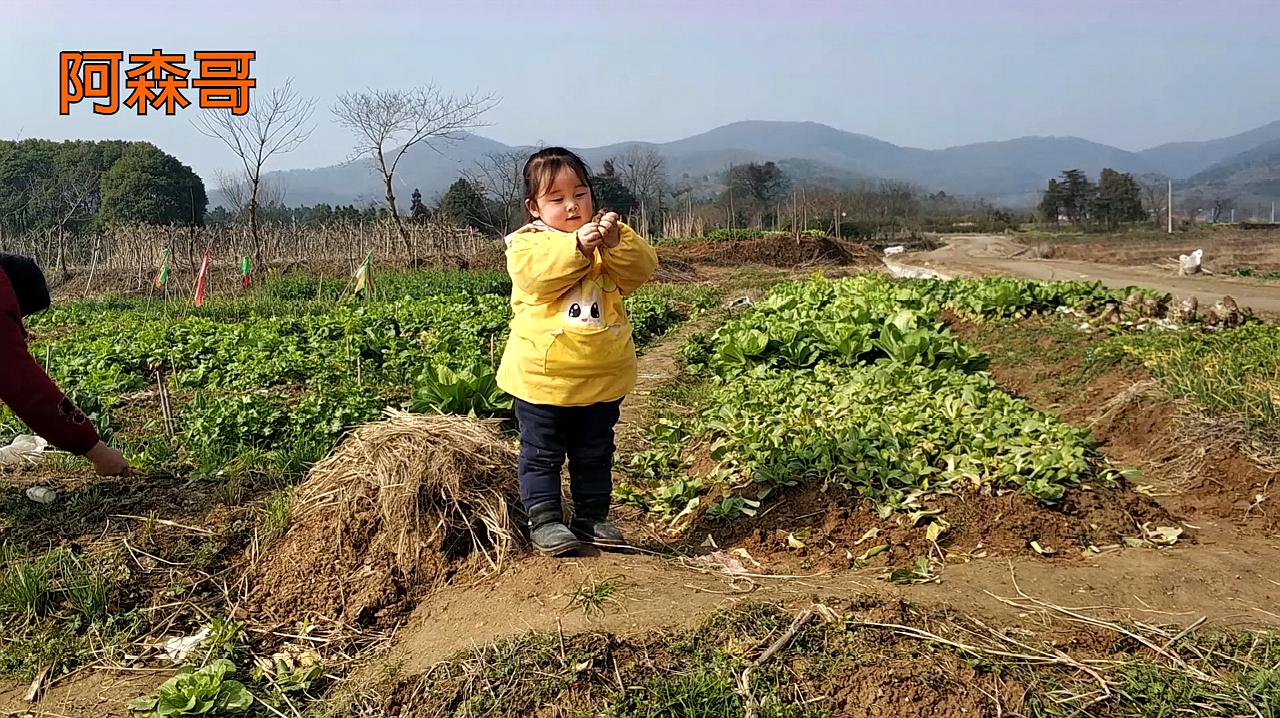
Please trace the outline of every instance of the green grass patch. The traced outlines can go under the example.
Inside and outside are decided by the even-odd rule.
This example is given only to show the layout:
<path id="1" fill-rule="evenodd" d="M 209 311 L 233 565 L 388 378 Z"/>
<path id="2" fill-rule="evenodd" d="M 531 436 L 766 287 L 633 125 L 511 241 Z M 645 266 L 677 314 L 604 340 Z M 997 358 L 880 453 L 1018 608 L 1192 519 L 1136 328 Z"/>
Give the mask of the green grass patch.
<path id="1" fill-rule="evenodd" d="M 1138 360 L 1160 380 L 1167 391 L 1194 404 L 1209 415 L 1239 420 L 1246 431 L 1265 445 L 1280 446 L 1280 350 L 1280 324 L 1251 324 L 1239 328 L 1210 332 L 1183 330 L 1118 335 L 1098 346 L 1092 356 L 1092 366 L 1100 368 L 1125 360 Z"/>

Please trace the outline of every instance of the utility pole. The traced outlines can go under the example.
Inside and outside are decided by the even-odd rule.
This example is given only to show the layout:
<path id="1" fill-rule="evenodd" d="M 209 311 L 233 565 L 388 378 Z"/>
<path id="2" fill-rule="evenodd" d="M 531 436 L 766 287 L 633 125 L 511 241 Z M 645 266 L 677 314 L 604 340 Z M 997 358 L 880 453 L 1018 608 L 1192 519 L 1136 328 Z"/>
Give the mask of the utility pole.
<path id="1" fill-rule="evenodd" d="M 1170 178 L 1168 185 L 1167 213 L 1168 217 L 1168 227 L 1167 232 L 1171 235 L 1173 231 L 1172 218 L 1172 183 Z"/>

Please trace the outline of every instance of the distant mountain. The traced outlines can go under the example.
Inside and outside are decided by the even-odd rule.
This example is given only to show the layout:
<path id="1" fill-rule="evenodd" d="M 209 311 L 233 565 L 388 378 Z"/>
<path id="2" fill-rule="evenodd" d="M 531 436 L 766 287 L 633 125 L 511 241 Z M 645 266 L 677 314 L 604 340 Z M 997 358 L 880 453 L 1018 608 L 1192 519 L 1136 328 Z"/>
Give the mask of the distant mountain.
<path id="1" fill-rule="evenodd" d="M 1174 178 L 1188 178 L 1224 160 L 1269 142 L 1280 140 L 1280 120 L 1258 128 L 1232 136 L 1208 141 L 1167 143 L 1137 153 L 1161 174 Z"/>
<path id="2" fill-rule="evenodd" d="M 264 175 L 263 182 L 273 187 L 284 187 L 285 204 L 292 206 L 326 203 L 337 205 L 355 204 L 362 206 L 370 202 L 382 203 L 384 194 L 381 177 L 367 159 L 319 168 L 269 172 Z M 397 200 L 407 212 L 410 193 L 416 188 L 420 189 L 426 199 L 441 193 L 465 171 L 487 154 L 511 149 L 505 144 L 476 135 L 468 134 L 458 141 L 441 147 L 439 153 L 428 147 L 417 146 L 406 153 L 394 176 Z M 215 206 L 226 201 L 220 192 L 210 192 L 210 204 Z"/>
<path id="3" fill-rule="evenodd" d="M 1137 174 L 1149 171 L 1149 166 L 1134 153 L 1075 137 L 1025 137 L 1006 141 L 969 144 L 928 153 L 924 165 L 913 172 L 910 179 L 925 186 L 935 186 L 954 194 L 976 194 L 1004 204 L 1017 205 L 1033 203 L 1050 178 L 1056 177 L 1065 169 L 1081 169 L 1095 179 L 1104 167 Z"/>
<path id="4" fill-rule="evenodd" d="M 1104 166 L 1140 175 L 1163 174 L 1184 178 L 1272 140 L 1280 140 L 1280 122 L 1222 140 L 1164 145 L 1135 153 L 1075 137 L 1028 137 L 930 150 L 902 146 L 812 122 L 743 121 L 669 143 L 624 143 L 577 150 L 597 170 L 607 158 L 622 156 L 633 147 L 655 150 L 664 158 L 669 179 L 677 185 L 711 189 L 722 183 L 725 170 L 732 164 L 773 160 L 780 163 L 797 180 L 837 187 L 871 179 L 905 180 L 930 191 L 943 190 L 952 195 L 982 197 L 1000 204 L 1021 205 L 1033 203 L 1047 181 L 1065 169 L 1080 168 L 1095 177 Z M 430 148 L 417 146 L 407 154 L 396 174 L 396 196 L 406 198 L 417 187 L 427 199 L 437 195 L 487 153 L 514 151 L 524 153 L 532 148 L 513 147 L 470 133 L 457 142 Z M 267 182 L 285 185 L 288 205 L 379 201 L 383 193 L 378 176 L 365 161 L 315 169 L 268 173 Z M 214 206 L 223 200 L 215 192 L 211 200 Z"/>
<path id="5" fill-rule="evenodd" d="M 1270 202 L 1280 198 L 1280 138 L 1235 155 L 1219 162 L 1189 178 L 1179 189 L 1179 195 L 1200 197 L 1209 200 L 1230 197 L 1239 208 L 1251 210 L 1267 207 Z"/>

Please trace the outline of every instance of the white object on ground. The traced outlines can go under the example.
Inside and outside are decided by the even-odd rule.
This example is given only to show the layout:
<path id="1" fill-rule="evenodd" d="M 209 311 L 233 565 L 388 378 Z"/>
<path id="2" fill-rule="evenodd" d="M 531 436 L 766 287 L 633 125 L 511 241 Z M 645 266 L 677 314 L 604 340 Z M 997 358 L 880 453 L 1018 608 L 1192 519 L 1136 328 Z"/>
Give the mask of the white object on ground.
<path id="1" fill-rule="evenodd" d="M 904 245 L 897 245 L 893 246 L 887 247 L 883 250 L 884 256 L 890 256 L 905 253 L 906 249 Z"/>
<path id="2" fill-rule="evenodd" d="M 47 487 L 39 486 L 34 487 L 30 487 L 25 491 L 25 495 L 32 501 L 43 504 L 51 504 L 57 497 L 56 492 Z"/>
<path id="3" fill-rule="evenodd" d="M 198 632 L 189 636 L 181 637 L 171 637 L 156 645 L 170 660 L 177 664 L 183 663 L 190 652 L 211 634 L 209 627 L 205 626 Z"/>
<path id="4" fill-rule="evenodd" d="M 891 275 L 898 278 L 933 278 L 947 280 L 952 279 L 952 276 L 936 270 L 928 268 L 895 263 L 886 259 L 882 261 Z"/>
<path id="5" fill-rule="evenodd" d="M 709 554 L 701 556 L 694 560 L 694 563 L 709 567 L 731 576 L 743 575 L 748 573 L 742 562 L 723 551 L 716 551 Z"/>
<path id="6" fill-rule="evenodd" d="M 1197 249 L 1189 255 L 1179 255 L 1179 275 L 1185 275 L 1200 273 L 1203 254 L 1203 249 Z"/>
<path id="7" fill-rule="evenodd" d="M 12 465 L 21 463 L 38 461 L 49 443 L 41 437 L 26 434 L 15 437 L 11 444 L 0 448 L 0 465 Z"/>

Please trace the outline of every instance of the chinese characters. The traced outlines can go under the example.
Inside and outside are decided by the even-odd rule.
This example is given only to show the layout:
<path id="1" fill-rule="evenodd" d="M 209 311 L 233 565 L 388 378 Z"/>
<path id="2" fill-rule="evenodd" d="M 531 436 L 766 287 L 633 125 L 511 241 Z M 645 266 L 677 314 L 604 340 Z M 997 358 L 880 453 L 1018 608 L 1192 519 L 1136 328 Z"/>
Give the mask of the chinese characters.
<path id="1" fill-rule="evenodd" d="M 192 53 L 199 70 L 194 79 L 186 63 L 186 54 L 166 53 L 156 49 L 147 54 L 129 54 L 123 80 L 126 96 L 121 100 L 121 66 L 125 60 L 125 53 L 109 51 L 65 51 L 60 54 L 60 114 L 68 115 L 73 104 L 91 99 L 93 113 L 107 115 L 117 113 L 122 105 L 142 116 L 154 109 L 170 116 L 192 104 L 187 95 L 195 92 L 200 108 L 229 109 L 235 116 L 248 113 L 250 92 L 257 84 L 250 74 L 250 64 L 256 57 L 255 51 L 199 51 Z"/>

